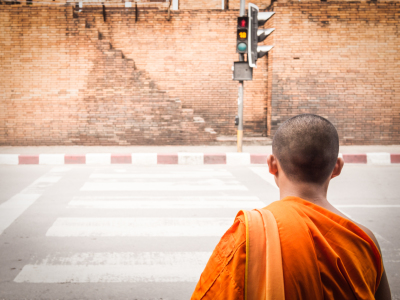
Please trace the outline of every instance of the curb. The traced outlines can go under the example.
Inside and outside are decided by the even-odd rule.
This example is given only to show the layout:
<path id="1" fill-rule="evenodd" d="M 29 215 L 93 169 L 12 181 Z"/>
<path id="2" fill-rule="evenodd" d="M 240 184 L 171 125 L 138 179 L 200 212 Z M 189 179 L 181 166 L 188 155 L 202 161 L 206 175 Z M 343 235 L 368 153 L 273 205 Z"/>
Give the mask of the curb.
<path id="1" fill-rule="evenodd" d="M 217 153 L 213 154 L 207 153 L 199 153 L 182 152 L 168 154 L 146 153 L 114 154 L 108 153 L 66 154 L 48 154 L 30 155 L 8 154 L 0 154 L 0 165 L 20 165 L 31 164 L 50 165 L 73 164 L 103 165 L 114 164 L 151 165 L 166 164 L 192 165 L 215 164 L 238 165 L 263 164 L 267 164 L 267 160 L 268 154 L 232 153 Z M 379 153 L 351 154 L 338 154 L 347 163 L 358 164 L 379 165 L 400 164 L 400 154 L 393 154 L 381 152 Z"/>

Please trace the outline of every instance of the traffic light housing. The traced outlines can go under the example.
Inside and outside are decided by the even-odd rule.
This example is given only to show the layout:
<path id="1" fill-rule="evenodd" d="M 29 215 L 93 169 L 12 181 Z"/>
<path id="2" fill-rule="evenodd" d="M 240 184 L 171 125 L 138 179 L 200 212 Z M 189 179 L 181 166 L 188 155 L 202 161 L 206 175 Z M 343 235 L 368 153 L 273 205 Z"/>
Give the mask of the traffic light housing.
<path id="1" fill-rule="evenodd" d="M 237 28 L 237 37 L 236 52 L 239 53 L 243 54 L 248 53 L 248 36 L 249 18 L 247 17 L 238 17 Z"/>
<path id="2" fill-rule="evenodd" d="M 268 19 L 274 15 L 274 12 L 259 12 L 259 8 L 255 5 L 249 2 L 248 15 L 249 22 L 248 35 L 248 61 L 250 67 L 256 67 L 256 61 L 260 58 L 267 54 L 274 46 L 258 45 L 258 43 L 263 41 L 276 29 L 272 28 L 263 29 L 258 27 L 264 26 Z"/>

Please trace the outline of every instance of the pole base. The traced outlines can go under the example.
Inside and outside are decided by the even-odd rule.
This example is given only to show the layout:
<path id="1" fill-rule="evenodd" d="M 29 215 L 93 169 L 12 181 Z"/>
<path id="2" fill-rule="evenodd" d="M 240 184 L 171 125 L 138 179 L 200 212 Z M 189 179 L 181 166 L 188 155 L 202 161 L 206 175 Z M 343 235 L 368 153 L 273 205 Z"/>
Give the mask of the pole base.
<path id="1" fill-rule="evenodd" d="M 237 152 L 242 152 L 243 136 L 243 130 L 237 130 Z"/>

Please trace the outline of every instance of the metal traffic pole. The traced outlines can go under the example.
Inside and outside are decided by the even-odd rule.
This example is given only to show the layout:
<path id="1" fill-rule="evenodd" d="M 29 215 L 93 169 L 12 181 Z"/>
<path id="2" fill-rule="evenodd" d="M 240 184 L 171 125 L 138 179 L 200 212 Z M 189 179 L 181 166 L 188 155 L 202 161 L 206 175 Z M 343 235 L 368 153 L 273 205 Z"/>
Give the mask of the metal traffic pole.
<path id="1" fill-rule="evenodd" d="M 237 132 L 237 152 L 242 152 L 243 131 L 243 108 L 244 92 L 244 88 L 243 81 L 239 81 L 238 98 L 238 112 L 239 122 Z M 245 0 L 240 0 L 240 10 L 239 15 L 240 17 L 245 16 Z M 244 54 L 239 54 L 239 61 L 244 61 Z"/>

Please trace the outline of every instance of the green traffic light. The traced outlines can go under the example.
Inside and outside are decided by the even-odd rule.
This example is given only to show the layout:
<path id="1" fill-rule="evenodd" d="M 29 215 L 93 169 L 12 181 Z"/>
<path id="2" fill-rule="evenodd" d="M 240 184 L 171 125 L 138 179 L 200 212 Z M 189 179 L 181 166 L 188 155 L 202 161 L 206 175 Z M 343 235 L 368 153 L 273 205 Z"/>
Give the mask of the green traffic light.
<path id="1" fill-rule="evenodd" d="M 247 47 L 248 46 L 244 43 L 239 43 L 238 46 L 238 50 L 241 51 L 246 51 Z"/>

